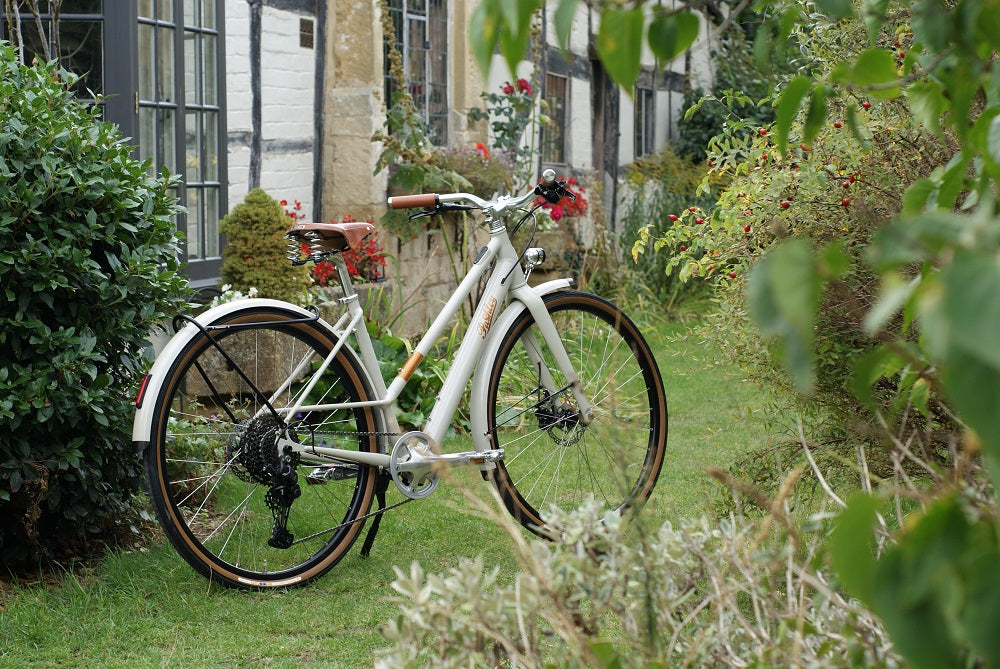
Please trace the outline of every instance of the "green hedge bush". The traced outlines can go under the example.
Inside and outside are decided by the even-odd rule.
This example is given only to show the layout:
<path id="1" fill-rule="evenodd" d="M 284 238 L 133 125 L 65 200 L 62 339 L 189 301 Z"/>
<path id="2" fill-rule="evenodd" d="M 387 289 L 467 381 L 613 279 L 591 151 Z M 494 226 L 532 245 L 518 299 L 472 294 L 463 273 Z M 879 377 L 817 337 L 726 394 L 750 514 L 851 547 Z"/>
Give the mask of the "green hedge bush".
<path id="1" fill-rule="evenodd" d="M 129 526 L 130 495 L 140 487 L 141 467 L 130 440 L 136 381 L 146 367 L 147 335 L 182 303 L 186 284 L 180 276 L 173 215 L 179 210 L 165 180 L 149 178 L 146 166 L 133 159 L 116 126 L 101 121 L 99 109 L 78 101 L 70 89 L 73 77 L 53 65 L 22 66 L 11 47 L 0 42 L 0 502 L 0 561 L 10 566 L 79 550 L 89 540 Z"/>

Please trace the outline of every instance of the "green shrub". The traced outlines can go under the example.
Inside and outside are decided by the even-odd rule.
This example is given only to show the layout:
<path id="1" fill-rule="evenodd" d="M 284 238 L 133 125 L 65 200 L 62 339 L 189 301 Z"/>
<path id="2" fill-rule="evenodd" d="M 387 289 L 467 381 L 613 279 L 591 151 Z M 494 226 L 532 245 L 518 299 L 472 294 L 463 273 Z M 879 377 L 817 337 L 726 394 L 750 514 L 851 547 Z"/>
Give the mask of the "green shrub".
<path id="1" fill-rule="evenodd" d="M 292 266 L 287 257 L 287 247 L 284 235 L 293 222 L 284 211 L 279 203 L 260 189 L 255 189 L 221 221 L 220 230 L 227 238 L 221 271 L 222 282 L 231 286 L 234 291 L 249 292 L 249 288 L 256 288 L 257 296 L 292 301 L 298 300 L 311 284 L 308 266 Z"/>
<path id="2" fill-rule="evenodd" d="M 831 122 L 810 145 L 795 145 L 783 157 L 777 149 L 772 126 L 759 126 L 757 119 L 729 119 L 726 133 L 713 140 L 708 153 L 714 170 L 731 179 L 711 208 L 693 213 L 683 206 L 666 231 L 652 226 L 641 232 L 635 251 L 641 254 L 651 247 L 677 280 L 708 279 L 714 286 L 719 307 L 706 323 L 702 333 L 742 365 L 753 379 L 786 388 L 793 398 L 792 381 L 747 316 L 745 283 L 750 269 L 779 241 L 789 238 L 809 239 L 818 246 L 832 244 L 839 250 L 824 262 L 830 267 L 843 263 L 838 279 L 825 291 L 812 335 L 816 357 L 815 381 L 810 396 L 795 408 L 812 419 L 812 436 L 825 444 L 845 444 L 849 454 L 858 441 L 873 442 L 874 414 L 856 397 L 851 370 L 855 359 L 879 346 L 865 330 L 865 313 L 876 298 L 878 280 L 868 261 L 867 250 L 874 236 L 901 212 L 905 187 L 945 163 L 953 153 L 948 137 L 937 138 L 918 123 L 903 98 L 893 101 L 870 101 L 857 98 L 829 102 Z M 950 439 L 953 421 L 924 400 L 924 412 L 903 412 L 909 393 L 903 393 L 901 405 L 889 385 L 915 384 L 919 375 L 916 368 L 883 384 L 880 407 L 889 419 L 935 425 L 941 440 Z M 851 45 L 864 42 L 864 26 L 854 21 L 813 39 L 805 53 L 820 72 L 824 63 L 842 58 Z M 892 464 L 874 452 L 868 466 L 885 476 Z M 775 459 L 752 457 L 747 465 L 764 469 Z M 801 136 L 803 118 L 795 122 L 792 136 Z M 774 472 L 751 472 L 761 482 Z M 795 277 L 787 277 L 784 285 L 795 285 Z M 801 457 L 800 448 L 791 447 L 795 458 Z M 851 117 L 851 104 L 858 112 Z"/>
<path id="3" fill-rule="evenodd" d="M 706 667 L 739 666 L 772 667 L 811 666 L 895 667 L 902 665 L 877 620 L 831 585 L 820 555 L 824 533 L 814 521 L 806 531 L 797 527 L 795 514 L 777 502 L 765 519 L 750 521 L 742 514 L 719 522 L 702 518 L 654 528 L 627 527 L 620 518 L 592 501 L 569 515 L 554 508 L 548 522 L 556 540 L 524 542 L 518 529 L 509 526 L 519 549 L 519 569 L 511 581 L 503 582 L 497 569 L 485 569 L 482 559 L 464 561 L 444 573 L 428 573 L 415 561 L 406 572 L 397 567 L 394 584 L 399 613 L 383 625 L 382 633 L 391 646 L 379 652 L 376 668 L 501 666 L 548 667 Z"/>
<path id="4" fill-rule="evenodd" d="M 709 170 L 702 164 L 695 164 L 688 157 L 677 154 L 669 144 L 660 153 L 635 161 L 626 172 L 627 195 L 621 221 L 622 239 L 631 242 L 637 238 L 641 229 L 647 229 L 653 238 L 659 237 L 673 225 L 670 218 L 693 206 L 703 212 L 712 209 L 717 189 L 701 195 L 696 195 L 697 188 Z M 698 290 L 698 286 L 685 286 L 667 271 L 668 255 L 663 253 L 634 253 L 634 272 L 658 299 L 669 305 L 679 297 Z"/>
<path id="5" fill-rule="evenodd" d="M 100 121 L 100 111 L 77 100 L 70 89 L 73 77 L 50 64 L 27 68 L 19 63 L 12 48 L 0 42 L 0 303 L 0 560 L 9 566 L 78 549 L 89 539 L 128 526 L 131 494 L 141 483 L 141 467 L 130 441 L 135 386 L 147 363 L 143 355 L 149 330 L 179 308 L 186 284 L 180 275 L 173 217 L 178 210 L 165 181 L 147 177 L 147 167 L 132 158 L 116 127 Z"/>

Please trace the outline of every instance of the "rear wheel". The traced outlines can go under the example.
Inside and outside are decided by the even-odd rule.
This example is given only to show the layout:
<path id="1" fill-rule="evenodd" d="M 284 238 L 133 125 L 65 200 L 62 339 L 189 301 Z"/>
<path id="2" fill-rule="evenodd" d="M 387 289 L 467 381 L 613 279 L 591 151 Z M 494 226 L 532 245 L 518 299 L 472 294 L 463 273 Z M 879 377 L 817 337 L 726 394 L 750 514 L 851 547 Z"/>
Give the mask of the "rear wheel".
<path id="1" fill-rule="evenodd" d="M 151 443 L 146 452 L 146 467 L 153 505 L 169 540 L 185 560 L 206 577 L 234 587 L 266 588 L 301 585 L 323 574 L 344 556 L 363 528 L 357 519 L 368 512 L 377 478 L 373 467 L 320 461 L 303 454 L 281 454 L 275 446 L 279 436 L 306 444 L 375 452 L 377 424 L 371 408 L 303 413 L 286 425 L 266 408 L 265 395 L 276 409 L 293 406 L 295 396 L 334 345 L 328 332 L 313 322 L 296 322 L 298 315 L 278 308 L 252 307 L 231 314 L 213 325 L 243 326 L 211 333 L 228 360 L 204 333 L 194 338 L 175 358 L 156 402 Z M 366 401 L 372 398 L 360 366 L 354 357 L 342 352 L 335 358 L 310 396 L 310 404 Z"/>
<path id="2" fill-rule="evenodd" d="M 504 337 L 492 371 L 487 399 L 490 409 L 488 426 L 495 448 L 504 448 L 504 459 L 490 475 L 511 514 L 532 531 L 544 535 L 545 516 L 551 506 L 571 511 L 591 497 L 619 513 L 639 506 L 650 496 L 663 462 L 667 433 L 667 409 L 662 381 L 654 357 L 635 325 L 614 305 L 598 297 L 581 292 L 567 291 L 546 295 L 544 301 L 593 409 L 592 421 L 585 426 L 568 382 L 563 378 L 527 309 L 514 321 Z"/>

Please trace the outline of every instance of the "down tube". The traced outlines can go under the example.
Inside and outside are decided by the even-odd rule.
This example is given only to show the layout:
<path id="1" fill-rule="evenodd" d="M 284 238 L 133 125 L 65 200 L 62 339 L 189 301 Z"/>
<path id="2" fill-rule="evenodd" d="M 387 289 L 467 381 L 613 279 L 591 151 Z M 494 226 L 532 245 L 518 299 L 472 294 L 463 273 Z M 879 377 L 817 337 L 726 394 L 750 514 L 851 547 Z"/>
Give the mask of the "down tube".
<path id="1" fill-rule="evenodd" d="M 508 276 L 517 261 L 500 257 L 488 282 L 482 298 L 472 319 L 443 384 L 441 394 L 432 411 L 424 430 L 438 445 L 442 442 L 467 386 L 468 382 L 482 355 L 490 328 L 495 318 L 499 316 L 506 290 L 502 284 L 505 280 L 513 281 L 515 276 Z"/>

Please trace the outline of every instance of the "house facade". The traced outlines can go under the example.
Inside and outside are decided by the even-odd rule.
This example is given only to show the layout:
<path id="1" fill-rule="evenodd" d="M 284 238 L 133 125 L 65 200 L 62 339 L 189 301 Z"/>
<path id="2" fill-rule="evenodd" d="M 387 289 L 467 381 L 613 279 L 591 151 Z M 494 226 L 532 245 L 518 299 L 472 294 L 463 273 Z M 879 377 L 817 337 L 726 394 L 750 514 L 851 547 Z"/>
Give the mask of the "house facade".
<path id="1" fill-rule="evenodd" d="M 402 54 L 407 87 L 427 125 L 427 137 L 438 147 L 468 146 L 488 138 L 486 122 L 469 122 L 469 109 L 482 106 L 481 92 L 498 91 L 511 76 L 498 58 L 486 82 L 475 65 L 466 34 L 475 0 L 141 0 L 130 2 L 111 0 L 36 0 L 51 52 L 57 50 L 67 68 L 84 76 L 78 87 L 81 96 L 97 96 L 107 120 L 117 123 L 155 173 L 165 169 L 179 178 L 175 191 L 187 211 L 176 221 L 184 236 L 184 258 L 192 285 L 205 288 L 217 282 L 224 240 L 219 233 L 219 220 L 254 187 L 261 187 L 314 220 L 377 217 L 383 212 L 387 188 L 386 173 L 375 174 L 379 148 L 370 139 L 384 124 L 388 72 L 386 46 L 393 44 Z M 710 89 L 706 35 L 690 54 L 672 63 L 655 63 L 647 53 L 636 90 L 626 93 L 611 83 L 593 52 L 592 39 L 598 17 L 581 2 L 568 55 L 555 47 L 552 2 L 541 18 L 546 43 L 520 64 L 518 74 L 536 81 L 553 122 L 525 140 L 540 148 L 537 168 L 553 167 L 562 175 L 585 175 L 602 189 L 607 204 L 616 202 L 620 169 L 638 157 L 655 151 L 673 138 L 686 80 L 694 78 Z M 43 53 L 33 16 L 21 9 L 21 43 L 28 55 Z M 12 39 L 10 17 L 3 16 L 0 39 Z M 608 218 L 614 227 L 614 206 L 608 206 Z"/>

